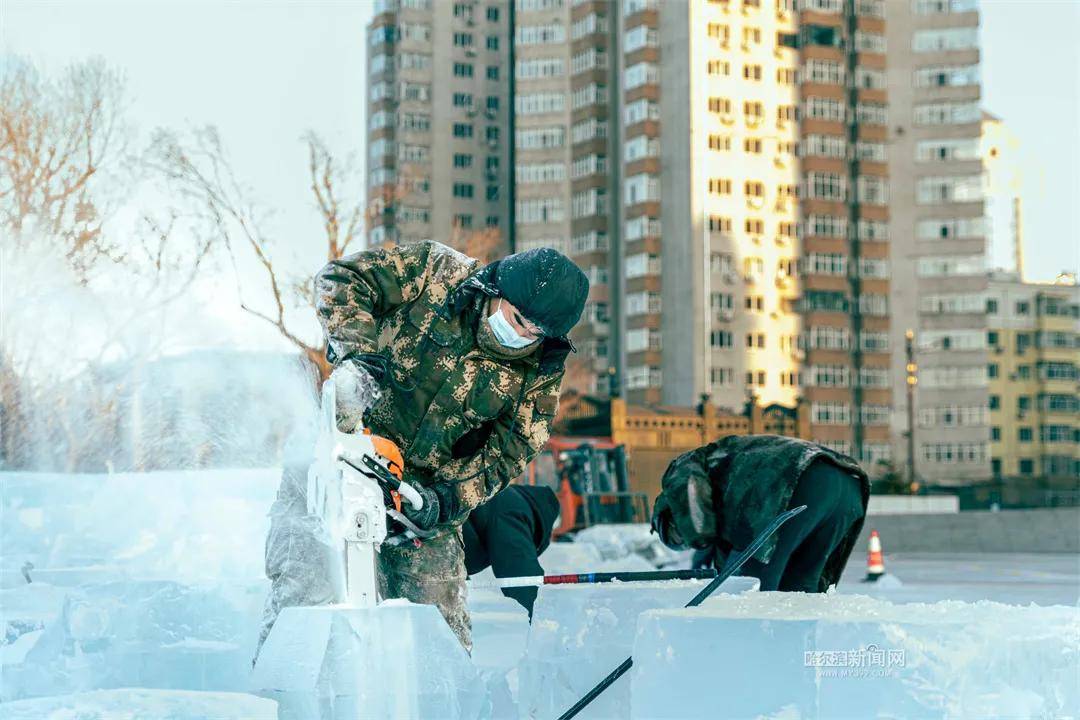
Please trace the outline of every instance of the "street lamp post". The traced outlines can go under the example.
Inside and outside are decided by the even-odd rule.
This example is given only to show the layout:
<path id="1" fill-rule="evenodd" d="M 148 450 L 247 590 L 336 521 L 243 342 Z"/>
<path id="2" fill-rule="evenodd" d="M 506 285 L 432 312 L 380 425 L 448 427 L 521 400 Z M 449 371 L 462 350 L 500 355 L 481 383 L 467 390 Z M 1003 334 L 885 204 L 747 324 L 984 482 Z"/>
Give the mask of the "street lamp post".
<path id="1" fill-rule="evenodd" d="M 915 387 L 918 381 L 917 374 L 917 367 L 914 356 L 914 333 L 913 329 L 908 329 L 905 334 L 906 376 L 907 422 L 907 476 L 909 492 L 914 492 L 918 487 L 915 466 L 915 453 L 914 420 L 915 416 L 914 397 Z"/>

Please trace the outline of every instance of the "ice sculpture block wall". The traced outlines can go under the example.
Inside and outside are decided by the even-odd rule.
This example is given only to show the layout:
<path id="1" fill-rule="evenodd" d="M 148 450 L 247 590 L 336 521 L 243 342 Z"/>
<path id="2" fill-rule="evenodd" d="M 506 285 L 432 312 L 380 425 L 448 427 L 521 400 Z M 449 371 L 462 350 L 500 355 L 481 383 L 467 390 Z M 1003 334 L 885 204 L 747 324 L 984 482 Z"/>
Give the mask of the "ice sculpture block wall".
<path id="1" fill-rule="evenodd" d="M 1080 705 L 1080 610 L 1069 607 L 1019 607 L 984 601 L 972 604 L 953 601 L 899 605 L 859 595 L 768 593 L 718 597 L 695 609 L 649 611 L 640 615 L 634 649 L 632 717 L 649 719 L 774 716 L 808 718 L 1056 717 L 1073 713 Z"/>
<path id="2" fill-rule="evenodd" d="M 487 701 L 483 682 L 467 654 L 434 606 L 418 605 L 394 599 L 370 610 L 333 606 L 284 609 L 262 649 L 252 677 L 252 690 L 278 702 L 279 720 L 359 720 L 363 718 L 445 718 L 449 720 L 473 720 L 486 712 Z"/>
<path id="3" fill-rule="evenodd" d="M 650 609 L 681 607 L 706 585 L 706 581 L 667 581 L 574 585 L 549 585 L 540 587 L 525 657 L 520 666 L 519 708 L 523 717 L 557 717 L 627 657 L 632 651 L 634 625 L 639 614 Z M 626 717 L 629 713 L 629 681 L 625 678 L 619 680 L 578 717 L 597 718 Z M 739 577 L 728 579 L 718 592 L 735 593 L 757 589 L 757 579 Z"/>

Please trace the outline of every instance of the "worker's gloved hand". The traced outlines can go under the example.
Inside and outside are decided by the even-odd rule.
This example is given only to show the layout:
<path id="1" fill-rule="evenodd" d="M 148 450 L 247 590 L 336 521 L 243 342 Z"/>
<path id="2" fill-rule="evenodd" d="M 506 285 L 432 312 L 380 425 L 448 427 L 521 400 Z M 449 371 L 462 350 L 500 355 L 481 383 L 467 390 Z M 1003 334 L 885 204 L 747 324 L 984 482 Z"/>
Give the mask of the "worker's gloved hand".
<path id="1" fill-rule="evenodd" d="M 402 513 L 414 524 L 422 530 L 431 530 L 438 524 L 440 513 L 440 503 L 439 496 L 430 488 L 415 482 L 410 482 L 409 485 L 421 496 L 423 503 L 420 509 L 414 508 L 410 501 L 402 494 Z"/>
<path id="2" fill-rule="evenodd" d="M 381 385 L 378 379 L 369 369 L 367 364 L 350 358 L 339 364 L 329 378 L 335 382 L 337 403 L 336 412 L 338 427 L 345 432 L 353 432 L 360 426 L 364 414 L 382 395 Z"/>

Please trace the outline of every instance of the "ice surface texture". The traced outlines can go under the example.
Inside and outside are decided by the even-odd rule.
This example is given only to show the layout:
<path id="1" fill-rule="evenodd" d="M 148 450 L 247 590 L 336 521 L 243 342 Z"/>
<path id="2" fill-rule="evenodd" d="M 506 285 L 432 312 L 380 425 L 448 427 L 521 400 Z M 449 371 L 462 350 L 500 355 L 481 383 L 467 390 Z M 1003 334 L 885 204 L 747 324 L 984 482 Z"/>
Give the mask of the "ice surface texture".
<path id="1" fill-rule="evenodd" d="M 1080 609 L 1065 607 L 1016 607 L 986 601 L 970 604 L 953 601 L 898 605 L 864 596 L 781 593 L 756 593 L 710 599 L 697 609 L 648 611 L 640 616 L 634 648 L 632 718 L 713 718 L 720 712 L 726 717 L 858 718 L 1009 717 L 1060 717 L 1075 714 L 1080 705 Z"/>
<path id="2" fill-rule="evenodd" d="M 484 681 L 435 607 L 390 600 L 373 609 L 355 609 L 339 606 L 283 609 L 261 652 L 252 677 L 252 688 L 260 694 L 278 700 L 280 720 L 357 720 L 361 718 L 438 718 L 469 720 L 490 714 Z"/>
<path id="3" fill-rule="evenodd" d="M 577 585 L 550 585 L 540 587 L 525 657 L 520 667 L 519 705 L 522 717 L 549 718 L 557 717 L 632 653 L 633 629 L 638 614 L 650 609 L 682 607 L 705 585 L 705 581 L 668 581 Z M 623 718 L 630 714 L 629 681 L 623 677 L 580 714 L 582 718 Z M 730 578 L 718 592 L 740 592 L 755 589 L 759 581 L 749 578 Z"/>
<path id="4" fill-rule="evenodd" d="M 28 646 L 4 665 L 3 699 L 64 694 L 88 690 L 135 687 L 200 690 L 238 690 L 246 688 L 258 624 L 257 619 L 262 592 L 232 588 L 195 588 L 168 581 L 124 581 L 84 587 L 70 591 L 59 615 L 31 640 L 18 639 Z"/>
<path id="5" fill-rule="evenodd" d="M 137 688 L 126 688 L 19 701 L 0 705 L 0 716 L 8 720 L 150 720 L 277 720 L 276 706 L 273 701 L 247 694 L 235 693 L 152 690 Z"/>
<path id="6" fill-rule="evenodd" d="M 43 473 L 0 473 L 0 586 L 11 587 L 26 583 L 20 569 L 27 560 L 33 563 L 32 579 L 60 586 L 124 578 L 167 579 L 183 582 L 228 580 L 233 583 L 263 582 L 263 545 L 269 523 L 266 517 L 281 479 L 278 469 L 237 470 L 70 475 Z"/>

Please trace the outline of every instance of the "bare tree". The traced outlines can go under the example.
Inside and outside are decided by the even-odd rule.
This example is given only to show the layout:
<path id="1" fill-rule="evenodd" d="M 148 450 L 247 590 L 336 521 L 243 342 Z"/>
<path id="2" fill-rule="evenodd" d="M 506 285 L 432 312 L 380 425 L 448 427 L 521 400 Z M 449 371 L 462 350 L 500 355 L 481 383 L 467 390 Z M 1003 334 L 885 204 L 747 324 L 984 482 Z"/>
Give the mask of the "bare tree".
<path id="1" fill-rule="evenodd" d="M 271 325 L 303 355 L 322 381 L 331 370 L 325 355 L 325 339 L 309 340 L 289 324 L 286 309 L 293 300 L 314 304 L 311 288 L 313 272 L 291 279 L 274 260 L 272 238 L 266 229 L 266 218 L 237 178 L 216 128 L 209 126 L 193 131 L 190 145 L 185 146 L 175 133 L 159 131 L 153 140 L 151 155 L 156 166 L 169 177 L 177 191 L 200 213 L 235 264 L 241 253 L 251 253 L 269 286 L 269 297 L 263 302 L 255 304 L 242 299 L 243 310 Z M 356 247 L 364 226 L 365 203 L 344 200 L 342 188 L 351 169 L 347 163 L 339 162 L 315 133 L 308 133 L 304 138 L 308 151 L 308 170 L 310 185 L 324 235 L 327 261 L 337 260 Z"/>
<path id="2" fill-rule="evenodd" d="M 164 309 L 183 296 L 209 257 L 211 238 L 198 236 L 176 209 L 137 212 L 136 228 L 107 231 L 106 224 L 146 178 L 139 158 L 127 153 L 132 131 L 125 123 L 124 79 L 98 59 L 70 66 L 56 81 L 39 74 L 27 61 L 14 60 L 0 66 L 0 235 L 4 281 L 0 286 L 0 463 L 13 466 L 46 465 L 63 470 L 86 469 L 90 457 L 113 441 L 120 397 L 131 388 L 133 375 L 115 370 L 124 362 L 137 366 L 160 352 L 161 333 L 148 332 Z"/>
<path id="3" fill-rule="evenodd" d="M 455 249 L 486 264 L 502 257 L 506 254 L 506 250 L 499 227 L 491 227 L 475 230 L 466 229 L 458 225 L 454 225 L 447 243 Z"/>
<path id="4" fill-rule="evenodd" d="M 110 69 L 99 59 L 70 66 L 58 81 L 51 81 L 39 74 L 30 63 L 17 59 L 3 64 L 0 76 L 0 222 L 11 242 L 21 242 L 30 223 L 36 235 L 53 237 L 64 248 L 67 260 L 85 277 L 86 272 L 101 259 L 114 259 L 120 250 L 103 235 L 103 222 L 122 193 L 108 194 L 104 177 L 126 161 L 127 134 L 120 121 L 124 110 L 124 84 L 120 75 Z"/>

